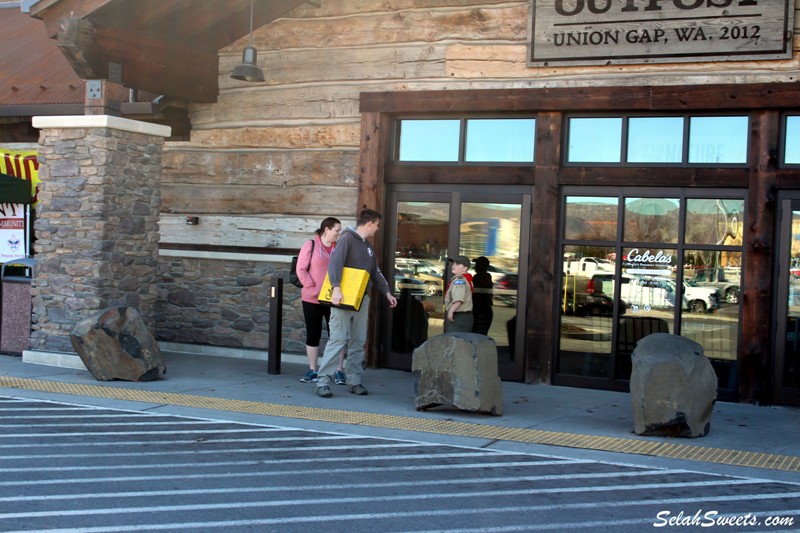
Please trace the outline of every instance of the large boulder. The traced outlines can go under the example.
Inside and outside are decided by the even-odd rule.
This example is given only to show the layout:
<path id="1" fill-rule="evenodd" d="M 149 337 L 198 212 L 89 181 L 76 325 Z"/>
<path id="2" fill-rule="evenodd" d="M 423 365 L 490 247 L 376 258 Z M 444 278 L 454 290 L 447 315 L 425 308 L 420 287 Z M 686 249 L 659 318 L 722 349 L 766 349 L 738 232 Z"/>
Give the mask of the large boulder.
<path id="1" fill-rule="evenodd" d="M 633 351 L 630 390 L 635 434 L 677 437 L 700 437 L 708 434 L 712 412 L 716 397 L 717 379 L 710 361 L 705 357 L 703 347 L 692 340 L 674 334 L 656 333 L 647 336 L 640 340 Z"/>
<path id="2" fill-rule="evenodd" d="M 497 351 L 495 342 L 486 336 L 474 333 L 454 332 L 435 336 L 429 339 L 413 351 L 412 368 L 417 411 L 441 405 L 450 406 L 462 410 L 502 415 L 502 383 L 497 372 Z"/>
<path id="3" fill-rule="evenodd" d="M 155 338 L 149 333 L 141 316 L 134 307 L 112 307 L 104 310 L 78 323 L 70 335 L 71 342 L 86 367 L 98 381 L 108 381 L 116 379 L 130 381 L 149 381 L 157 379 L 166 373 L 166 366 Z"/>

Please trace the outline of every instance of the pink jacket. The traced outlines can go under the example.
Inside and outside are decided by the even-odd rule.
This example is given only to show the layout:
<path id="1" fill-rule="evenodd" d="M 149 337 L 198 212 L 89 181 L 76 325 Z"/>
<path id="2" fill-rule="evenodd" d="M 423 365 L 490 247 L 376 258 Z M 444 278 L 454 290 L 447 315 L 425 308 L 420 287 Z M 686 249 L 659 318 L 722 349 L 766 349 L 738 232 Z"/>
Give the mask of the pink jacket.
<path id="1" fill-rule="evenodd" d="M 311 253 L 311 240 L 305 242 L 302 247 L 298 255 L 298 259 L 296 268 L 298 277 L 303 285 L 301 292 L 301 299 L 306 302 L 319 304 L 318 298 L 324 279 L 326 275 L 330 258 L 330 253 L 323 248 L 319 235 L 313 237 L 314 242 L 313 257 Z M 332 252 L 335 246 L 334 242 L 330 251 Z"/>

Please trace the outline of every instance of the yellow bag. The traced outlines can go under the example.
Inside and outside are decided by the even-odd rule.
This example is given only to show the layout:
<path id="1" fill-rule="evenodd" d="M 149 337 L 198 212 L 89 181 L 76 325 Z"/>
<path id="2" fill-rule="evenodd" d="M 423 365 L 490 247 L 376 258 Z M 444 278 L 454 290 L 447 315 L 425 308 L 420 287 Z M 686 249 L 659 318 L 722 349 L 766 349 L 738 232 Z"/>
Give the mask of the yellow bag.
<path id="1" fill-rule="evenodd" d="M 370 275 L 366 270 L 344 267 L 340 287 L 342 291 L 343 299 L 341 304 L 335 307 L 359 311 L 368 284 Z M 327 273 L 318 298 L 320 303 L 330 305 L 331 301 L 333 288 L 330 283 Z"/>

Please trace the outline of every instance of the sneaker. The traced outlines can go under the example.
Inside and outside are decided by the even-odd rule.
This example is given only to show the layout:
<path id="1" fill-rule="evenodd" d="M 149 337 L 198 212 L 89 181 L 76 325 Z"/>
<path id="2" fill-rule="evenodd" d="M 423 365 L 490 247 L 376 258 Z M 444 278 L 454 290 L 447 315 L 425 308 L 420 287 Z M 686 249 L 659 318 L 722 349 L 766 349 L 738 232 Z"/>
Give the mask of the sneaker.
<path id="1" fill-rule="evenodd" d="M 309 369 L 306 374 L 302 377 L 300 379 L 301 382 L 306 383 L 314 382 L 318 382 L 318 373 L 311 369 Z"/>
<path id="2" fill-rule="evenodd" d="M 334 375 L 334 379 L 336 384 L 341 385 L 345 385 L 346 383 L 346 377 L 345 373 L 341 370 L 337 370 Z"/>
<path id="3" fill-rule="evenodd" d="M 367 395 L 368 393 L 367 389 L 362 385 L 361 384 L 357 384 L 350 387 L 349 392 L 353 394 L 360 395 Z"/>
<path id="4" fill-rule="evenodd" d="M 322 397 L 331 397 L 332 393 L 330 387 L 326 385 L 324 385 L 317 388 L 317 394 Z"/>

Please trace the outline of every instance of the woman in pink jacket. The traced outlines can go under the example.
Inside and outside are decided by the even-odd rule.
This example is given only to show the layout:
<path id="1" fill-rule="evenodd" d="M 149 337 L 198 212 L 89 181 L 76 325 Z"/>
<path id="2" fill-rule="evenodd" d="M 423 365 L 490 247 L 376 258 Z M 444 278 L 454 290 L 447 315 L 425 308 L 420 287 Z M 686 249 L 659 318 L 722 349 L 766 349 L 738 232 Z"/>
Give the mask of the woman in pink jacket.
<path id="1" fill-rule="evenodd" d="M 314 237 L 305 243 L 300 250 L 296 267 L 297 275 L 303 286 L 301 293 L 302 305 L 307 330 L 306 343 L 306 350 L 309 363 L 309 368 L 307 372 L 299 381 L 303 382 L 316 382 L 317 378 L 319 347 L 322 332 L 323 318 L 327 327 L 330 317 L 330 306 L 320 304 L 318 299 L 321 288 L 326 275 L 331 254 L 341 231 L 341 223 L 337 218 L 327 217 L 322 222 Z M 346 384 L 346 377 L 343 371 L 344 350 L 339 358 L 339 364 L 334 377 L 337 384 Z"/>

